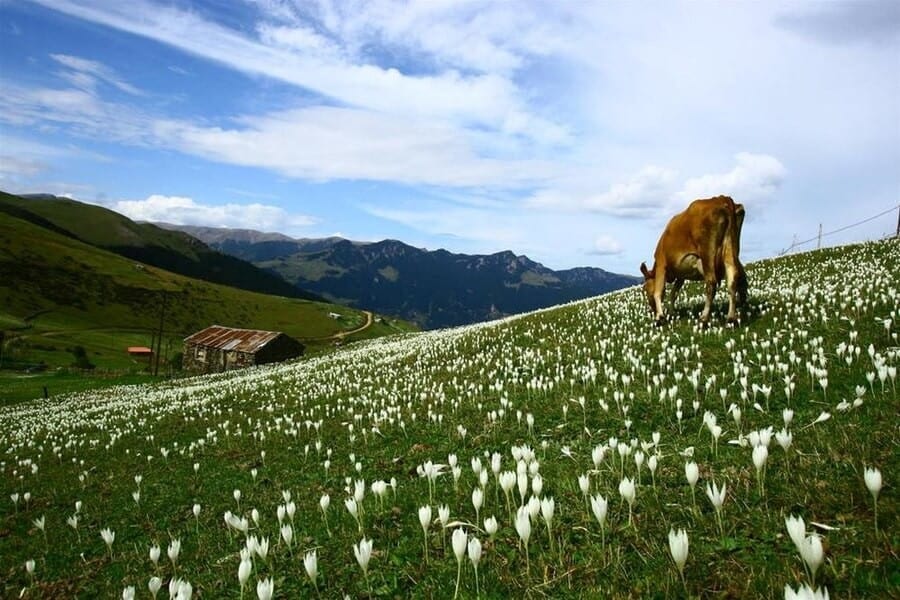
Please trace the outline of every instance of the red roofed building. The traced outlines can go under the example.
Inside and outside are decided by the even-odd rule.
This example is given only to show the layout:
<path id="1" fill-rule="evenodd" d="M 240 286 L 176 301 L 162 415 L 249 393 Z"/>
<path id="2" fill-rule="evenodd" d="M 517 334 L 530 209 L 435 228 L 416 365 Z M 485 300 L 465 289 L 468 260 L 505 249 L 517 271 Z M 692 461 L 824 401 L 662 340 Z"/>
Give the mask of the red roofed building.
<path id="1" fill-rule="evenodd" d="M 128 347 L 127 350 L 128 354 L 133 357 L 144 358 L 149 358 L 153 356 L 153 352 L 151 348 L 139 346 L 134 346 L 132 347 Z"/>
<path id="2" fill-rule="evenodd" d="M 221 372 L 232 369 L 283 361 L 303 355 L 304 347 L 300 342 L 281 332 L 231 328 L 213 325 L 184 339 L 183 367 L 187 370 L 203 373 Z"/>

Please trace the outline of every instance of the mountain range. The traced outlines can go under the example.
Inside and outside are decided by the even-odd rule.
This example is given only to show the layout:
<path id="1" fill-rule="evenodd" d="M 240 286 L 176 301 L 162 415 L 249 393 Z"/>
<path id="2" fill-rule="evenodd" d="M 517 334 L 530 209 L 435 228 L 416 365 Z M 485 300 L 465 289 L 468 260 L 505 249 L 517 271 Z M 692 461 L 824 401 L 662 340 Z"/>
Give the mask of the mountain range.
<path id="1" fill-rule="evenodd" d="M 483 321 L 596 295 L 638 283 L 638 278 L 586 267 L 554 271 L 522 255 L 507 251 L 486 255 L 470 255 L 418 248 L 396 240 L 361 242 L 337 237 L 297 239 L 278 233 L 269 233 L 246 229 L 233 229 L 136 222 L 107 208 L 49 195 L 18 196 L 0 193 L 0 212 L 61 235 L 173 273 L 254 292 L 301 299 L 322 300 L 405 319 L 425 328 L 437 328 Z"/>
<path id="2" fill-rule="evenodd" d="M 215 249 L 253 264 L 304 290 L 319 295 L 332 302 L 392 315 L 414 322 L 425 328 L 436 328 L 477 322 L 593 296 L 636 284 L 640 278 L 608 272 L 599 268 L 585 267 L 554 271 L 524 256 L 505 251 L 487 255 L 470 255 L 417 248 L 399 241 L 358 242 L 338 237 L 297 239 L 278 233 L 267 233 L 251 230 L 188 226 L 157 223 L 160 227 L 190 234 Z"/>

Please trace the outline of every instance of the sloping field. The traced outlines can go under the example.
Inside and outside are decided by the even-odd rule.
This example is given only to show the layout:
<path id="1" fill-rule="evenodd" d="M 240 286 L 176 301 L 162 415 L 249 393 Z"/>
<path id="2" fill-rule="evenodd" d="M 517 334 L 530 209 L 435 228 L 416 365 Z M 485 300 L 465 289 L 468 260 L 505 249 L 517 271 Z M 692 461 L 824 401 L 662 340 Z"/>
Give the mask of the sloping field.
<path id="1" fill-rule="evenodd" d="M 327 338 L 344 334 L 365 324 L 368 318 L 365 312 L 321 302 L 261 294 L 186 277 L 128 259 L 0 212 L 0 327 L 7 329 L 2 352 L 6 365 L 13 359 L 28 363 L 45 362 L 51 369 L 71 365 L 73 358 L 68 348 L 82 346 L 99 371 L 143 371 L 146 365 L 127 356 L 127 346 L 148 346 L 162 316 L 169 357 L 182 349 L 182 338 L 212 324 L 283 331 L 304 341 L 314 351 L 331 343 Z M 44 384 L 52 390 L 67 386 L 52 374 L 31 385 L 28 378 L 0 378 L 0 402 L 38 397 Z M 357 337 L 383 335 L 407 326 L 392 320 L 391 325 L 380 322 L 360 333 Z M 330 317 L 329 312 L 343 315 L 339 321 Z M 103 384 L 99 376 L 92 383 Z"/>
<path id="2" fill-rule="evenodd" d="M 127 586 L 146 599 L 156 581 L 185 597 L 222 598 L 256 597 L 258 582 L 274 584 L 274 597 L 472 597 L 783 598 L 785 586 L 813 585 L 837 598 L 879 598 L 900 596 L 896 480 L 900 467 L 897 390 L 900 242 L 891 241 L 830 249 L 750 266 L 751 309 L 740 328 L 724 328 L 721 307 L 710 330 L 694 326 L 701 299 L 696 288 L 685 289 L 671 325 L 656 329 L 637 288 L 494 323 L 358 343 L 330 355 L 287 364 L 151 387 L 125 387 L 0 409 L 0 576 L 3 597 L 120 597 Z M 863 475 L 866 467 L 879 469 L 883 482 L 876 504 Z M 689 542 L 686 558 L 669 537 L 683 529 Z M 303 563 L 312 552 L 317 560 L 315 587 Z M 724 487 L 720 511 L 710 500 Z M 684 562 L 682 579 L 671 549 Z M 695 488 L 687 482 L 696 465 Z"/>

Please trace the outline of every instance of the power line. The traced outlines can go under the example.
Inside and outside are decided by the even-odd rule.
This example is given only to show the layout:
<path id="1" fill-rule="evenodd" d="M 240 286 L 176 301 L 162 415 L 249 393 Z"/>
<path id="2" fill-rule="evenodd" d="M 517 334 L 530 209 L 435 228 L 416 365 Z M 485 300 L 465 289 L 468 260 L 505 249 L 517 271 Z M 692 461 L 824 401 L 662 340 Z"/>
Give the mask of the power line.
<path id="1" fill-rule="evenodd" d="M 783 255 L 790 251 L 794 248 L 800 246 L 819 240 L 824 237 L 838 233 L 866 223 L 890 213 L 896 210 L 900 209 L 900 203 L 879 213 L 856 222 L 828 232 L 821 232 L 821 225 L 820 228 L 820 232 L 815 236 L 806 240 L 792 243 L 791 246 L 781 252 L 780 255 Z"/>

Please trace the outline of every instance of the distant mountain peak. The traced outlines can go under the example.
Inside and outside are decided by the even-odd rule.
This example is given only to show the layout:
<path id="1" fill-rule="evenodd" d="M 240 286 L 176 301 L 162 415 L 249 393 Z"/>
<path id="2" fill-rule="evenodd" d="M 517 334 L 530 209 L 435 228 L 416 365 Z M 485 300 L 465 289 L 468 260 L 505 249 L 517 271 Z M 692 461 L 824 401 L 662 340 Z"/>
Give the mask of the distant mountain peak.
<path id="1" fill-rule="evenodd" d="M 336 302 L 403 317 L 426 327 L 438 327 L 476 322 L 592 296 L 638 283 L 637 278 L 588 267 L 557 271 L 507 249 L 490 254 L 469 255 L 414 247 L 394 238 L 372 242 L 358 242 L 342 238 L 299 239 L 239 230 L 175 226 L 215 248 L 278 274 L 288 281 Z"/>
<path id="2" fill-rule="evenodd" d="M 295 241 L 295 238 L 276 232 L 262 232 L 250 229 L 221 227 L 214 227 L 174 224 L 163 222 L 153 222 L 152 224 L 167 230 L 181 231 L 209 244 L 228 239 L 257 243 L 265 241 Z"/>

